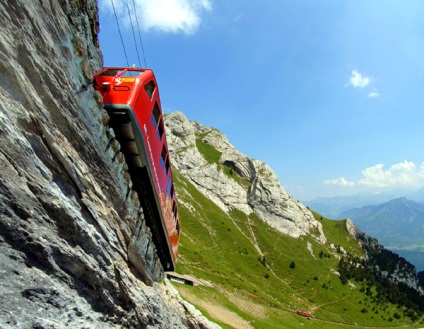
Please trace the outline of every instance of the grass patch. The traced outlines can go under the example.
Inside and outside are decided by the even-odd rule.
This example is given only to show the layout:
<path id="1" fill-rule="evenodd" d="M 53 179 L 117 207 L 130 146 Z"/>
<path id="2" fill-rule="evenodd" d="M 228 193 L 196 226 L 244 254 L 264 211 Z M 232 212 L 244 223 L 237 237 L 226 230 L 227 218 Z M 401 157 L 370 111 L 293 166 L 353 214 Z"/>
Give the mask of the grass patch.
<path id="1" fill-rule="evenodd" d="M 348 235 L 346 229 L 346 219 L 342 220 L 332 220 L 322 216 L 316 212 L 312 211 L 315 219 L 319 221 L 322 225 L 324 233 L 328 240 L 335 245 L 343 247 L 347 252 L 353 253 L 362 256 L 364 253 L 357 241 Z"/>
<path id="2" fill-rule="evenodd" d="M 222 154 L 222 152 L 218 151 L 215 147 L 206 142 L 204 142 L 201 138 L 197 138 L 196 141 L 196 146 L 198 150 L 206 160 L 209 163 L 219 163 L 220 158 Z"/>
<path id="3" fill-rule="evenodd" d="M 219 171 L 221 171 L 225 173 L 227 177 L 234 180 L 246 190 L 250 187 L 251 183 L 248 179 L 241 177 L 233 168 L 224 165 L 220 163 L 220 160 L 222 153 L 213 146 L 206 142 L 201 139 L 209 133 L 206 133 L 199 136 L 196 140 L 196 146 L 198 150 L 209 164 L 216 164 Z"/>

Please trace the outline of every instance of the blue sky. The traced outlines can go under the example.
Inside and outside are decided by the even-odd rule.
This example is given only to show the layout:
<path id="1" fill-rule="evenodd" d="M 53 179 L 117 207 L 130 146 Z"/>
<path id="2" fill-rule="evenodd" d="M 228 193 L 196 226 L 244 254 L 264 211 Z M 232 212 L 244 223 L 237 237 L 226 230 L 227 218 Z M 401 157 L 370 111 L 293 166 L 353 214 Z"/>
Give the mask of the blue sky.
<path id="1" fill-rule="evenodd" d="M 250 157 L 266 162 L 271 166 L 288 192 L 303 201 L 322 196 L 348 195 L 360 192 L 376 193 L 398 188 L 418 189 L 424 185 L 424 91 L 424 1 L 364 0 L 285 1 L 215 0 L 99 0 L 100 38 L 105 66 L 146 65 L 153 69 L 158 80 L 164 113 L 180 110 L 190 119 L 220 129 L 235 147 Z M 127 58 L 122 47 L 112 6 L 112 1 L 117 14 Z M 131 21 L 135 32 L 137 49 L 131 26 Z"/>

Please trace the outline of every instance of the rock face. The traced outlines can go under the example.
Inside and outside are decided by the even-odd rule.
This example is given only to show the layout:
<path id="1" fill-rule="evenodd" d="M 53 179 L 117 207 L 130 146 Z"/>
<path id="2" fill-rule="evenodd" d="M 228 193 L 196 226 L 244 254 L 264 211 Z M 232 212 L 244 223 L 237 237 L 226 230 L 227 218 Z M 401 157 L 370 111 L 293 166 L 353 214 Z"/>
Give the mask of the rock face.
<path id="1" fill-rule="evenodd" d="M 167 116 L 166 121 L 169 148 L 175 165 L 180 172 L 186 177 L 205 195 L 225 211 L 237 209 L 247 214 L 254 213 L 260 218 L 283 233 L 296 238 L 310 233 L 323 244 L 326 240 L 321 225 L 307 208 L 288 194 L 281 185 L 276 175 L 269 166 L 260 161 L 249 158 L 234 148 L 223 134 L 215 129 L 204 126 L 197 122 L 190 121 L 180 112 L 174 112 Z M 205 156 L 198 149 L 195 143 L 206 143 L 221 153 L 218 163 L 206 160 Z M 225 173 L 224 167 L 229 168 L 230 172 L 240 179 L 233 179 Z"/>
<path id="2" fill-rule="evenodd" d="M 345 226 L 346 232 L 357 240 L 365 249 L 372 250 L 379 250 L 383 247 L 378 243 L 378 240 L 368 235 L 362 231 L 357 227 L 355 225 L 350 219 L 347 219 L 346 222 Z"/>
<path id="3" fill-rule="evenodd" d="M 99 29 L 96 1 L 61 0 L 41 1 L 10 0 L 0 2 L 0 17 L 2 24 L 0 31 L 0 241 L 0 328 L 7 328 L 198 328 L 214 328 L 197 312 L 191 316 L 186 305 L 169 286 L 153 282 L 162 278 L 163 272 L 150 240 L 150 233 L 144 222 L 137 194 L 131 191 L 131 183 L 123 157 L 111 131 L 105 125 L 109 119 L 103 110 L 102 98 L 90 88 L 83 88 L 102 63 L 97 36 Z"/>
<path id="4" fill-rule="evenodd" d="M 364 261 L 366 267 L 377 276 L 388 280 L 397 284 L 401 283 L 423 295 L 424 295 L 424 290 L 420 284 L 415 267 L 403 258 L 394 253 L 386 249 L 383 245 L 379 244 L 378 240 L 368 235 L 356 227 L 351 219 L 347 219 L 345 226 L 346 232 L 357 240 L 361 245 L 365 252 Z"/>

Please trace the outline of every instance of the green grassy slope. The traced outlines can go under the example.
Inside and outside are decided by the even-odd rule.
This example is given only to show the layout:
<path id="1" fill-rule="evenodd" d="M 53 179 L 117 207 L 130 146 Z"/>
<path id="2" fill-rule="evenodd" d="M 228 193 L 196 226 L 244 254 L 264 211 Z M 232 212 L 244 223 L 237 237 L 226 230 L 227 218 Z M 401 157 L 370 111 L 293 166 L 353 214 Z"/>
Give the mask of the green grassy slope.
<path id="1" fill-rule="evenodd" d="M 177 272 L 194 276 L 210 283 L 211 285 L 187 286 L 176 283 L 174 285 L 183 297 L 198 307 L 208 318 L 226 328 L 330 328 L 350 328 L 353 324 L 358 328 L 384 328 L 405 326 L 424 327 L 418 323 L 414 324 L 404 314 L 404 310 L 386 302 L 377 303 L 362 289 L 360 283 L 352 282 L 342 284 L 337 274 L 338 255 L 336 246 L 340 246 L 350 253 L 359 255 L 363 253 L 357 242 L 345 233 L 345 221 L 332 221 L 314 213 L 315 217 L 321 222 L 328 241 L 326 245 L 319 244 L 313 237 L 308 236 L 295 239 L 280 233 L 252 214 L 248 216 L 238 211 L 233 211 L 228 215 L 202 194 L 183 176 L 177 170 L 173 170 L 179 201 L 179 212 L 182 224 L 182 234 L 180 244 Z M 312 313 L 313 318 L 309 320 L 296 314 L 297 309 Z M 220 157 L 216 154 L 211 161 L 215 162 Z"/>

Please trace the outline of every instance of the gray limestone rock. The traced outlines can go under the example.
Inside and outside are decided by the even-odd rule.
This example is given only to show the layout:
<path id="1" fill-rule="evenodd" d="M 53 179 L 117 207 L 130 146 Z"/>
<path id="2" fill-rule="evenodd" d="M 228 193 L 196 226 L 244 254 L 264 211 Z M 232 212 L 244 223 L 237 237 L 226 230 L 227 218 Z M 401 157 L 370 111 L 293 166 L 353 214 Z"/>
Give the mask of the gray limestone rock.
<path id="1" fill-rule="evenodd" d="M 170 150 L 175 166 L 206 196 L 213 201 L 223 210 L 227 212 L 233 209 L 237 209 L 247 214 L 254 213 L 260 218 L 283 233 L 296 238 L 310 233 L 323 244 L 326 240 L 321 225 L 307 208 L 288 194 L 281 185 L 276 175 L 269 166 L 260 161 L 252 159 L 235 149 L 223 134 L 214 128 L 206 127 L 197 122 L 190 121 L 180 112 L 174 112 L 166 117 L 166 123 L 168 139 Z M 201 143 L 207 143 L 221 153 L 219 163 L 209 163 L 199 151 L 196 145 L 196 139 Z M 231 178 L 224 172 L 223 167 L 229 168 L 231 175 L 237 175 L 241 180 Z"/>
<path id="2" fill-rule="evenodd" d="M 93 73 L 101 67 L 102 58 L 97 37 L 99 28 L 96 0 L 78 1 L 70 0 L 34 1 L 13 0 L 0 2 L 0 17 L 2 24 L 0 31 L 0 166 L 0 328 L 217 328 L 196 313 L 191 315 L 162 282 L 163 271 L 152 244 L 150 232 L 146 225 L 138 197 L 131 189 L 132 183 L 119 144 L 114 141 L 114 132 L 107 127 L 108 117 L 103 108 L 101 96 L 88 85 Z"/>

